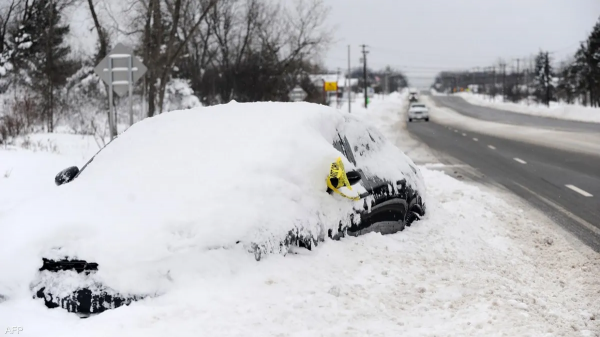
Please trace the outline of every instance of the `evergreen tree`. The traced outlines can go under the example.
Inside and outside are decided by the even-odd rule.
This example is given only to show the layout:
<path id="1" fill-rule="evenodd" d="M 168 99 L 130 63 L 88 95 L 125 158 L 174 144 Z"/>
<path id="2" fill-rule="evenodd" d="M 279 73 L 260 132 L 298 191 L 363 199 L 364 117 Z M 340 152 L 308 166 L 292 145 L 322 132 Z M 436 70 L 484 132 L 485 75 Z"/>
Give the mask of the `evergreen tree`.
<path id="1" fill-rule="evenodd" d="M 592 106 L 600 106 L 600 19 L 598 20 L 586 42 L 586 50 L 585 59 L 587 64 L 586 75 L 587 84 L 591 102 L 590 102 Z"/>
<path id="2" fill-rule="evenodd" d="M 536 58 L 535 63 L 535 76 L 534 80 L 535 90 L 535 94 L 538 101 L 548 105 L 549 106 L 553 93 L 554 89 L 552 81 L 554 76 L 550 58 L 548 52 L 540 51 Z"/>
<path id="3" fill-rule="evenodd" d="M 71 49 L 63 41 L 69 32 L 69 24 L 61 25 L 61 14 L 57 2 L 52 0 L 34 0 L 24 9 L 21 22 L 12 32 L 12 44 L 11 62 L 18 74 L 22 84 L 29 86 L 42 97 L 42 111 L 45 118 L 48 131 L 52 133 L 54 126 L 54 111 L 57 104 L 56 99 L 56 89 L 65 84 L 68 77 L 75 72 L 75 63 L 67 58 Z"/>
<path id="4" fill-rule="evenodd" d="M 573 104 L 577 93 L 576 79 L 577 75 L 576 70 L 573 63 L 563 67 L 560 71 L 560 76 L 558 84 L 556 89 L 556 93 L 557 99 L 563 99 L 569 104 Z"/>
<path id="5" fill-rule="evenodd" d="M 580 97 L 586 105 L 596 106 L 600 106 L 600 19 L 594 27 L 591 34 L 585 42 L 581 44 L 574 56 L 574 60 L 569 67 L 569 78 L 562 80 L 567 82 L 573 89 L 575 95 Z"/>

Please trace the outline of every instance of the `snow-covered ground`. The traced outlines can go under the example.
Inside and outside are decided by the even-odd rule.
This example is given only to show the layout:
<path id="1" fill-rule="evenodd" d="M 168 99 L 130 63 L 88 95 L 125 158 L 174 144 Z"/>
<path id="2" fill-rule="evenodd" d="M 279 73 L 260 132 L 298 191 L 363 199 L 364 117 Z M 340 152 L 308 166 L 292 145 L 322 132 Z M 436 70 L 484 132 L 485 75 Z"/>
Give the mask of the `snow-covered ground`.
<path id="1" fill-rule="evenodd" d="M 508 102 L 504 102 L 502 96 L 491 97 L 484 95 L 465 92 L 454 94 L 461 97 L 472 104 L 520 113 L 544 117 L 587 122 L 600 123 L 600 108 L 595 108 L 574 104 L 567 104 L 563 102 L 551 102 L 550 107 L 545 105 L 533 102 L 527 103 L 523 102 L 519 103 Z"/>
<path id="2" fill-rule="evenodd" d="M 375 99 L 367 111 L 354 106 L 352 112 L 366 116 L 410 155 L 433 164 L 421 166 L 427 187 L 428 216 L 403 232 L 386 236 L 375 234 L 335 241 L 328 241 L 314 250 L 286 256 L 273 255 L 257 263 L 251 254 L 241 250 L 212 250 L 199 257 L 205 267 L 199 268 L 197 280 L 159 297 L 142 301 L 83 320 L 58 309 L 48 310 L 40 300 L 28 299 L 0 302 L 0 320 L 4 325 L 21 327 L 23 336 L 243 336 L 600 336 L 600 262 L 598 255 L 572 243 L 547 219 L 508 194 L 458 181 L 437 170 L 440 166 L 426 149 L 408 136 L 403 125 L 405 105 L 402 95 L 392 95 L 384 99 Z M 0 218 L 15 205 L 52 187 L 55 172 L 71 164 L 81 165 L 86 157 L 95 152 L 92 139 L 73 136 L 44 135 L 41 139 L 51 139 L 53 152 L 27 150 L 20 148 L 0 149 Z M 2 270 L 0 277 L 11 270 Z"/>
<path id="3" fill-rule="evenodd" d="M 578 133 L 517 125 L 504 124 L 477 119 L 457 112 L 449 108 L 441 106 L 436 106 L 435 102 L 427 95 L 423 95 L 420 99 L 429 107 L 430 111 L 431 120 L 437 123 L 454 127 L 463 130 L 475 132 L 479 132 L 503 138 L 512 139 L 543 146 L 596 155 L 600 152 L 600 134 L 582 132 Z M 556 139 L 562 140 L 558 143 Z"/>

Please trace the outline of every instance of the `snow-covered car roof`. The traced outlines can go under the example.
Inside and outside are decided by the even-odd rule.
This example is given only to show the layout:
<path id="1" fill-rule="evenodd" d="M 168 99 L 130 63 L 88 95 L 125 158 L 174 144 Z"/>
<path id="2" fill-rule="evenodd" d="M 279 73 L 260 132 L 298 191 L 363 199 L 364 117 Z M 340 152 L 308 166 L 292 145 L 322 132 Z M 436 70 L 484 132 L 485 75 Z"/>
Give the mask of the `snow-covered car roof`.
<path id="1" fill-rule="evenodd" d="M 354 140 L 364 136 L 365 127 L 369 128 L 368 136 L 381 138 L 379 151 L 367 159 L 366 166 L 372 174 L 406 180 L 423 196 L 425 191 L 419 172 L 412 161 L 362 119 L 329 107 L 306 103 L 234 103 L 217 106 L 170 112 L 144 120 L 134 125 L 103 149 L 76 179 L 0 218 L 0 230 L 6 238 L 0 248 L 0 263 L 7 271 L 0 280 L 0 294 L 14 293 L 16 289 L 25 290 L 43 258 L 63 258 L 67 256 L 95 262 L 101 266 L 98 275 L 106 284 L 122 291 L 157 292 L 168 283 L 163 273 L 177 273 L 178 268 L 202 268 L 194 265 L 194 256 L 212 249 L 235 246 L 236 241 L 251 242 L 285 235 L 292 225 L 297 225 L 315 234 L 337 227 L 340 219 L 348 215 L 362 201 L 356 202 L 326 193 L 325 180 L 331 163 L 341 156 L 348 170 L 354 166 L 332 146 L 338 130 Z"/>

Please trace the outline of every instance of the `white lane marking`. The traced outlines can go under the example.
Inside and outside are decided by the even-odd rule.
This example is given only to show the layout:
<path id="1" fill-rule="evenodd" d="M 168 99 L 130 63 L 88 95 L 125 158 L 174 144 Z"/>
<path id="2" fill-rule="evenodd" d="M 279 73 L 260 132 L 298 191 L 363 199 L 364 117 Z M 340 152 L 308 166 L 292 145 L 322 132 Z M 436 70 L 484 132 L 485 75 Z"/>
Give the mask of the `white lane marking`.
<path id="1" fill-rule="evenodd" d="M 496 150 L 496 147 L 492 146 L 493 145 L 488 145 L 489 148 L 493 150 Z"/>
<path id="2" fill-rule="evenodd" d="M 513 158 L 514 160 L 522 164 L 527 164 L 527 162 L 519 158 Z"/>
<path id="3" fill-rule="evenodd" d="M 473 138 L 474 141 L 477 142 L 478 142 L 478 139 L 477 138 Z"/>
<path id="4" fill-rule="evenodd" d="M 467 135 L 468 134 L 462 133 L 462 135 L 466 137 Z"/>
<path id="5" fill-rule="evenodd" d="M 593 195 L 573 185 L 567 184 L 568 185 L 564 185 L 568 188 L 586 197 L 593 197 Z"/>
<path id="6" fill-rule="evenodd" d="M 594 226 L 588 222 L 559 205 L 540 195 L 536 193 L 524 186 L 515 182 L 513 183 L 525 190 L 534 195 L 547 204 L 553 207 L 559 211 L 585 227 L 600 236 L 600 229 Z"/>
<path id="7" fill-rule="evenodd" d="M 454 132 L 458 133 L 457 132 L 459 131 L 455 129 Z"/>

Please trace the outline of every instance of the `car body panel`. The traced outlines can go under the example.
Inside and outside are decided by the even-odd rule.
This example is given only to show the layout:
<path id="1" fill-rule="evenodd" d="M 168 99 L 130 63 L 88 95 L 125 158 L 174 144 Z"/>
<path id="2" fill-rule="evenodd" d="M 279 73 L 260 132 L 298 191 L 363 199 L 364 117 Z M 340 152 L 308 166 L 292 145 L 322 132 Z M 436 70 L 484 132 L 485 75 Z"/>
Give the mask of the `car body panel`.
<path id="1" fill-rule="evenodd" d="M 429 111 L 427 107 L 422 103 L 412 103 L 409 107 L 408 112 L 408 116 L 409 120 L 415 120 L 413 119 L 424 120 L 428 120 L 429 118 Z"/>

